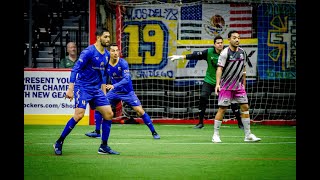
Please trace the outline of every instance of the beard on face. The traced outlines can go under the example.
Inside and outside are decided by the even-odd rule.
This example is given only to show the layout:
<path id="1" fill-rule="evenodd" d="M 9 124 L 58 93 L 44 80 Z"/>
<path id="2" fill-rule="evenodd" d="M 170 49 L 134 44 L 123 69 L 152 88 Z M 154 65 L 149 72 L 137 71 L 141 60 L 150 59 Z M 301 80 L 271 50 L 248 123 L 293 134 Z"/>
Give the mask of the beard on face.
<path id="1" fill-rule="evenodd" d="M 104 47 L 108 47 L 109 46 L 109 42 L 105 42 L 105 43 L 100 40 L 100 44 Z"/>

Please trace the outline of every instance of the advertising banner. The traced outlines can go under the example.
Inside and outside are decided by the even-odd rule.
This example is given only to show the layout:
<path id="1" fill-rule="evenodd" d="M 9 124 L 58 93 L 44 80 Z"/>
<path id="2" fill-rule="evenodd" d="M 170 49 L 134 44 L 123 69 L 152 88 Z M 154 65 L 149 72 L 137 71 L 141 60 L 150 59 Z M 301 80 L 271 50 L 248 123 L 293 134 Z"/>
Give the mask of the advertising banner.
<path id="1" fill-rule="evenodd" d="M 59 123 L 63 123 L 68 121 L 72 117 L 74 113 L 74 100 L 65 99 L 65 94 L 68 88 L 70 72 L 68 71 L 44 71 L 40 69 L 34 69 L 30 70 L 24 70 L 24 109 L 25 123 L 34 123 L 49 124 L 53 122 Z M 87 119 L 89 115 L 89 110 L 87 107 L 85 114 L 86 117 L 83 119 Z M 82 119 L 80 122 L 88 125 L 88 121 Z"/>

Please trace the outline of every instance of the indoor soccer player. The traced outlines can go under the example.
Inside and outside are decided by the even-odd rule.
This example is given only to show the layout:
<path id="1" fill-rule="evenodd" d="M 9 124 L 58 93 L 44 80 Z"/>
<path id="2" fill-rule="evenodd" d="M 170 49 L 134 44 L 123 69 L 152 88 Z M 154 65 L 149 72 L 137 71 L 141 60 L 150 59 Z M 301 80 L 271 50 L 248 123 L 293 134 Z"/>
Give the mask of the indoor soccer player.
<path id="1" fill-rule="evenodd" d="M 142 118 L 144 123 L 147 125 L 154 139 L 160 139 L 159 135 L 156 131 L 153 125 L 152 121 L 150 117 L 144 110 L 141 105 L 141 103 L 134 91 L 129 70 L 129 65 L 125 59 L 119 57 L 119 50 L 117 44 L 110 44 L 110 58 L 109 63 L 107 69 L 108 77 L 111 78 L 111 84 L 107 84 L 106 87 L 108 91 L 106 95 L 111 104 L 115 106 L 118 102 L 122 101 L 126 103 L 127 105 L 131 106 L 133 110 L 137 113 L 137 116 Z M 96 129 L 92 132 L 87 133 L 84 135 L 91 137 L 100 137 L 100 130 L 101 113 L 95 110 L 95 123 Z"/>
<path id="2" fill-rule="evenodd" d="M 64 140 L 77 124 L 84 116 L 87 104 L 89 103 L 90 107 L 100 112 L 103 118 L 102 123 L 102 134 L 100 147 L 98 149 L 98 154 L 121 154 L 118 152 L 114 151 L 109 147 L 108 142 L 112 121 L 113 114 L 111 106 L 106 96 L 106 82 L 107 70 L 108 63 L 107 61 L 110 57 L 109 51 L 105 48 L 109 45 L 110 39 L 110 32 L 104 28 L 98 28 L 95 34 L 96 36 L 96 42 L 92 45 L 90 45 L 82 51 L 78 60 L 75 65 L 71 70 L 69 87 L 66 93 L 66 97 L 71 101 L 75 98 L 75 110 L 74 114 L 65 126 L 60 136 L 53 146 L 54 146 L 54 151 L 56 155 L 62 155 L 62 148 Z"/>
<path id="3" fill-rule="evenodd" d="M 168 57 L 171 61 L 184 59 L 201 60 L 206 60 L 208 65 L 207 67 L 206 76 L 205 76 L 201 91 L 200 97 L 199 108 L 199 122 L 194 128 L 200 129 L 204 127 L 204 123 L 203 121 L 210 95 L 214 92 L 216 81 L 216 71 L 218 58 L 220 53 L 223 49 L 224 45 L 223 44 L 223 38 L 220 36 L 216 36 L 214 39 L 214 43 L 213 47 L 202 51 L 196 51 L 191 54 L 185 55 L 173 55 Z M 231 108 L 238 122 L 238 124 L 239 128 L 243 129 L 243 123 L 242 125 L 239 109 L 238 104 L 232 103 Z"/>
<path id="4" fill-rule="evenodd" d="M 218 103 L 219 109 L 215 116 L 214 125 L 214 133 L 212 138 L 212 142 L 217 143 L 222 142 L 220 138 L 219 130 L 222 123 L 223 117 L 227 109 L 231 102 L 235 101 L 240 104 L 241 114 L 241 120 L 243 124 L 245 136 L 244 141 L 247 142 L 256 142 L 262 140 L 253 134 L 252 135 L 250 128 L 250 121 L 249 108 L 247 94 L 245 88 L 245 82 L 244 78 L 246 75 L 246 70 L 245 68 L 248 63 L 248 59 L 246 54 L 244 50 L 239 47 L 240 41 L 240 34 L 236 31 L 229 31 L 228 36 L 229 46 L 222 50 L 218 59 L 217 65 L 216 78 L 215 94 L 218 95 Z"/>

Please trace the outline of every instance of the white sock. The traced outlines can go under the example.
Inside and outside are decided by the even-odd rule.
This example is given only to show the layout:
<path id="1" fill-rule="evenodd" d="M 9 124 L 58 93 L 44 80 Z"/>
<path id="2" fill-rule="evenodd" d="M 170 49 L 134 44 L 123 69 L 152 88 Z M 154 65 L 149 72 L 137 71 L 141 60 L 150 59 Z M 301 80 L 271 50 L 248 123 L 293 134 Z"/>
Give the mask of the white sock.
<path id="1" fill-rule="evenodd" d="M 218 135 L 219 137 L 219 130 L 222 123 L 222 121 L 218 120 L 214 120 L 214 135 Z"/>
<path id="2" fill-rule="evenodd" d="M 245 136 L 249 136 L 247 135 L 251 134 L 250 125 L 250 118 L 241 118 L 242 124 L 243 122 Z"/>

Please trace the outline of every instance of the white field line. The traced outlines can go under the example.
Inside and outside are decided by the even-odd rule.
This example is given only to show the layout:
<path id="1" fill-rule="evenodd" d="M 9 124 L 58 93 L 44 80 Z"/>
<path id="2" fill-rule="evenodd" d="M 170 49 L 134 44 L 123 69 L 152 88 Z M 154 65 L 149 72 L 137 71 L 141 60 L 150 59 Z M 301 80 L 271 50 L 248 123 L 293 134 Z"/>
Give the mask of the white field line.
<path id="1" fill-rule="evenodd" d="M 161 137 L 200 137 L 209 136 L 206 134 L 183 134 L 185 135 L 179 134 L 160 134 Z M 149 134 L 113 134 L 110 136 L 123 137 L 148 137 L 152 135 L 148 133 Z M 296 139 L 296 136 L 258 136 L 261 138 L 274 138 L 291 139 Z M 53 135 L 57 136 L 57 134 L 48 134 L 30 133 L 24 133 L 24 136 L 53 136 Z M 83 134 L 75 133 L 72 133 L 67 136 L 80 136 L 87 137 Z M 243 136 L 225 136 L 221 135 L 220 137 L 225 138 L 230 138 L 245 137 Z M 97 138 L 93 138 L 91 139 L 95 139 Z M 88 136 L 87 138 L 89 138 Z"/>
<path id="2" fill-rule="evenodd" d="M 158 144 L 169 145 L 167 144 L 182 145 L 204 145 L 208 144 L 217 145 L 219 144 L 224 145 L 243 144 L 244 145 L 265 145 L 267 144 L 271 145 L 288 144 L 296 144 L 296 142 L 271 142 L 267 143 L 261 142 L 249 142 L 229 143 L 225 142 L 219 143 L 206 142 L 202 143 L 185 143 L 181 142 L 180 144 L 179 142 L 173 143 L 175 142 L 169 143 L 171 142 L 163 143 L 160 142 L 156 144 Z M 68 142 L 68 146 L 75 146 L 93 144 L 97 144 L 97 142 L 91 143 L 86 142 L 82 143 L 74 143 L 70 142 L 69 144 Z M 123 142 L 119 143 L 115 142 L 113 142 L 109 144 L 119 145 L 138 144 L 145 144 L 143 143 L 137 143 Z M 32 143 L 32 145 L 51 145 L 54 143 Z"/>

